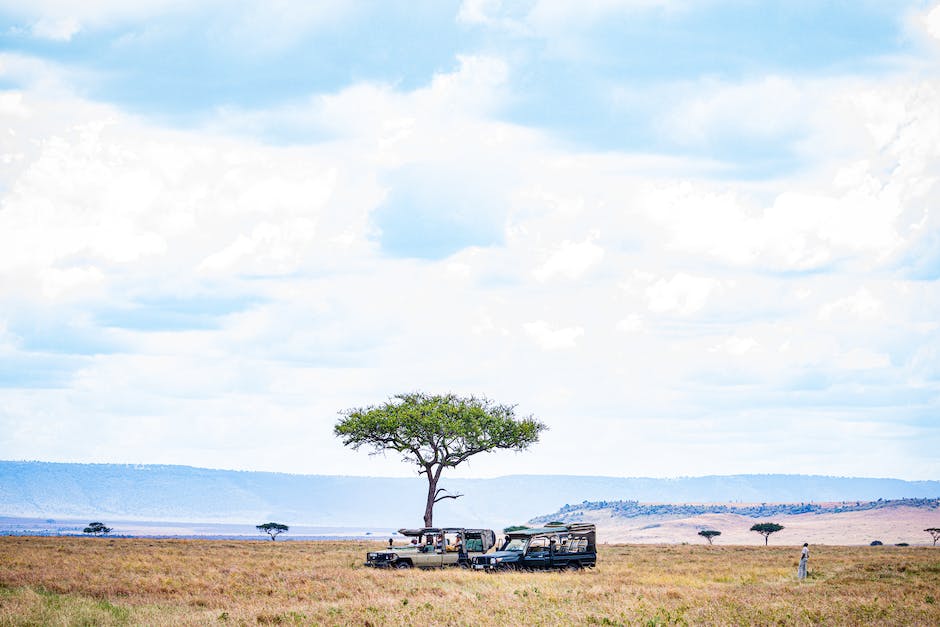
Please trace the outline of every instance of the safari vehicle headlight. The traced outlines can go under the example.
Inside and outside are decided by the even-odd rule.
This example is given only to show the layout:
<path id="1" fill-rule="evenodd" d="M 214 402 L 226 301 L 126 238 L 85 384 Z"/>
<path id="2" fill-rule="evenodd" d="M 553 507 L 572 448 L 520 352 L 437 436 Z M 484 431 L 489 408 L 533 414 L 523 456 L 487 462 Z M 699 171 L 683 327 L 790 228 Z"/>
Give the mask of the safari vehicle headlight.
<path id="1" fill-rule="evenodd" d="M 493 558 L 492 561 L 494 563 L 499 563 L 501 560 L 501 558 L 497 557 L 495 558 Z"/>
<path id="2" fill-rule="evenodd" d="M 370 552 L 368 553 L 367 554 L 367 560 L 374 560 L 377 558 L 377 554 L 374 552 Z"/>

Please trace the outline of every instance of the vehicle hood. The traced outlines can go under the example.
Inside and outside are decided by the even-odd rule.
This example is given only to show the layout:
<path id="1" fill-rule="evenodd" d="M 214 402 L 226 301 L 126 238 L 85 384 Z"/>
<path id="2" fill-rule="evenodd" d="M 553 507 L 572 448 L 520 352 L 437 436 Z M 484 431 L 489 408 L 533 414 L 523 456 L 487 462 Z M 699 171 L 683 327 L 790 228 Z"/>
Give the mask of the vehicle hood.
<path id="1" fill-rule="evenodd" d="M 495 551 L 497 552 L 490 553 L 483 556 L 490 559 L 494 558 L 498 558 L 502 561 L 510 561 L 517 560 L 523 553 L 516 551 Z"/>
<path id="2" fill-rule="evenodd" d="M 373 551 L 369 551 L 369 553 L 382 554 L 412 553 L 419 550 L 415 547 L 397 547 L 390 549 L 387 548 Z"/>

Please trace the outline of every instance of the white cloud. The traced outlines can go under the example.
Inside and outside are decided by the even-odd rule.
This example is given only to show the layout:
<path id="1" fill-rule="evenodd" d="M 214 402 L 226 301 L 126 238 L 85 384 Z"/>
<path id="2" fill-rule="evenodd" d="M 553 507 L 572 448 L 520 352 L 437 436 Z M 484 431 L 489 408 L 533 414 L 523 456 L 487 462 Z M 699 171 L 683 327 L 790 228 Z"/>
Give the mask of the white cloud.
<path id="1" fill-rule="evenodd" d="M 50 299 L 56 299 L 67 293 L 78 293 L 87 297 L 90 289 L 102 283 L 104 278 L 102 272 L 95 267 L 73 267 L 62 270 L 55 268 L 46 268 L 41 271 L 42 293 Z"/>
<path id="2" fill-rule="evenodd" d="M 68 41 L 82 29 L 77 20 L 70 18 L 63 19 L 41 19 L 32 25 L 31 32 L 35 37 L 60 41 Z"/>
<path id="3" fill-rule="evenodd" d="M 25 3 L 14 0 L 0 0 L 0 7 L 10 14 L 35 19 L 34 34 L 39 37 L 68 40 L 86 24 L 96 26 L 131 20 L 142 19 L 170 11 L 180 10 L 188 4 L 179 0 L 144 0 L 129 3 L 112 0 L 91 0 L 80 2 L 71 2 L 67 0 L 38 0 L 34 2 Z"/>
<path id="4" fill-rule="evenodd" d="M 812 89 L 788 77 L 770 75 L 751 82 L 737 83 L 722 83 L 707 79 L 688 88 L 687 96 L 663 113 L 659 127 L 675 141 L 682 144 L 696 144 L 732 138 L 762 139 L 785 136 L 806 131 L 818 106 L 812 99 L 820 99 L 821 89 Z"/>
<path id="5" fill-rule="evenodd" d="M 758 341 L 751 337 L 744 337 L 734 336 L 729 338 L 714 348 L 718 351 L 723 351 L 733 355 L 739 356 L 761 347 Z"/>
<path id="6" fill-rule="evenodd" d="M 547 260 L 533 272 L 536 279 L 543 282 L 559 276 L 568 279 L 576 279 L 582 276 L 587 270 L 601 261 L 604 254 L 604 249 L 593 242 L 598 238 L 596 233 L 583 242 L 571 242 L 566 240 L 551 254 Z"/>
<path id="7" fill-rule="evenodd" d="M 578 339 L 584 335 L 584 330 L 581 326 L 565 327 L 556 327 L 542 319 L 523 324 L 524 331 L 537 345 L 546 350 L 572 349 L 577 346 Z"/>
<path id="8" fill-rule="evenodd" d="M 847 352 L 840 355 L 837 360 L 838 366 L 846 370 L 867 370 L 887 367 L 891 365 L 890 357 L 885 354 L 875 352 L 869 349 L 859 348 Z"/>
<path id="9" fill-rule="evenodd" d="M 940 39 L 940 4 L 931 9 L 925 18 L 925 26 L 929 35 L 937 39 Z"/>
<path id="10" fill-rule="evenodd" d="M 479 463 L 473 472 L 587 472 L 584 458 L 558 461 L 574 425 L 612 436 L 598 445 L 591 473 L 656 474 L 785 470 L 800 442 L 753 432 L 754 414 L 779 417 L 798 434 L 811 425 L 820 439 L 835 438 L 859 412 L 882 425 L 905 419 L 921 435 L 919 408 L 936 409 L 929 391 L 935 383 L 937 295 L 933 282 L 906 279 L 907 264 L 931 259 L 927 234 L 937 233 L 940 151 L 937 82 L 929 77 L 833 81 L 831 94 L 812 81 L 782 76 L 740 84 L 704 82 L 711 91 L 675 107 L 706 127 L 688 142 L 711 142 L 735 133 L 766 138 L 799 135 L 804 171 L 772 180 L 737 181 L 703 160 L 577 149 L 538 129 L 507 123 L 501 111 L 513 98 L 514 66 L 499 56 L 469 56 L 419 89 L 367 82 L 267 110 L 226 110 L 205 129 L 173 130 L 75 95 L 60 68 L 6 55 L 5 76 L 37 77 L 0 96 L 0 127 L 11 166 L 0 169 L 0 297 L 4 357 L 22 364 L 48 356 L 29 347 L 27 319 L 37 311 L 50 318 L 43 331 L 80 331 L 88 344 L 101 335 L 121 351 L 81 348 L 54 390 L 38 394 L 23 386 L 0 389 L 8 436 L 0 456 L 81 458 L 90 444 L 78 427 L 89 415 L 108 415 L 92 458 L 238 466 L 252 450 L 259 468 L 326 473 L 354 460 L 364 472 L 400 472 L 399 464 L 347 453 L 328 435 L 337 410 L 414 388 L 488 394 L 552 423 L 552 440 L 519 460 Z M 457 251 L 441 261 L 397 258 L 382 251 L 374 217 L 393 189 L 433 183 L 441 201 L 473 197 L 467 223 L 491 225 L 493 241 Z M 250 138 L 280 124 L 329 138 L 276 147 Z M 715 424 L 716 443 L 678 442 L 703 415 Z M 496 4 L 463 5 L 469 21 L 506 17 Z M 647 441 L 649 451 L 627 467 L 617 454 L 628 441 Z M 848 452 L 806 471 L 831 472 L 860 467 Z M 749 113 L 736 128 L 734 113 L 719 111 L 738 100 L 775 114 Z M 267 434 L 256 423 L 261 414 L 289 425 L 291 437 Z M 878 407 L 858 408 L 860 387 L 878 399 Z M 856 450 L 877 450 L 872 441 L 852 435 Z M 936 475 L 937 461 L 920 457 L 918 467 Z M 900 457 L 878 468 L 903 474 Z M 594 16 L 623 8 L 590 4 Z M 727 440 L 750 452 L 726 456 Z M 192 424 L 200 440 L 178 437 Z"/>
<path id="11" fill-rule="evenodd" d="M 44 39 L 68 41 L 79 32 L 119 26 L 146 24 L 160 18 L 211 16 L 211 25 L 207 30 L 209 36 L 226 46 L 240 45 L 250 40 L 252 54 L 278 49 L 290 44 L 312 31 L 331 25 L 353 11 L 349 3 L 333 0 L 311 3 L 297 3 L 284 0 L 238 0 L 234 2 L 219 0 L 207 0 L 197 6 L 182 0 L 139 0 L 131 3 L 118 0 L 86 0 L 79 2 L 64 0 L 40 0 L 26 3 L 13 0 L 0 0 L 0 9 L 29 22 L 32 35 Z M 124 42 L 137 37 L 140 33 L 131 33 L 124 37 Z"/>
<path id="12" fill-rule="evenodd" d="M 644 324 L 642 317 L 636 314 L 631 314 L 618 322 L 615 328 L 619 331 L 627 333 L 635 333 L 643 330 Z"/>
<path id="13" fill-rule="evenodd" d="M 819 320 L 855 320 L 876 321 L 885 319 L 885 308 L 882 302 L 878 299 L 866 288 L 862 287 L 853 295 L 825 304 L 820 308 L 818 315 Z"/>
<path id="14" fill-rule="evenodd" d="M 684 273 L 678 273 L 667 279 L 660 279 L 646 289 L 646 294 L 649 308 L 651 312 L 684 315 L 691 315 L 703 309 L 712 295 L 721 285 L 719 280 L 709 277 L 695 276 Z"/>
<path id="15" fill-rule="evenodd" d="M 564 0 L 537 0 L 526 17 L 526 21 L 542 33 L 550 33 L 563 32 L 567 29 L 589 26 L 612 15 L 654 10 L 677 11 L 684 10 L 686 3 L 682 1 L 660 0 L 586 0 L 575 5 Z"/>

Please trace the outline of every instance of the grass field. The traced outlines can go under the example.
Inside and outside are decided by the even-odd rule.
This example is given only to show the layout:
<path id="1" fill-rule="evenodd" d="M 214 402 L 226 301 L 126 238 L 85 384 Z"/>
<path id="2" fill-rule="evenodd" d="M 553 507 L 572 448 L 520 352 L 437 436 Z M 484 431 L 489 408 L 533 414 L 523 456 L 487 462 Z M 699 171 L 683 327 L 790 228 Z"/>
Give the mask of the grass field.
<path id="1" fill-rule="evenodd" d="M 25 537 L 0 537 L 0 625 L 342 624 L 363 625 L 561 624 L 638 625 L 706 624 L 866 624 L 940 625 L 940 547 L 811 547 L 810 577 L 802 583 L 796 582 L 797 547 L 673 545 L 602 545 L 597 569 L 571 573 L 518 573 L 490 574 L 452 569 L 443 571 L 376 571 L 362 566 L 365 551 L 380 545 L 358 542 L 286 542 Z"/>

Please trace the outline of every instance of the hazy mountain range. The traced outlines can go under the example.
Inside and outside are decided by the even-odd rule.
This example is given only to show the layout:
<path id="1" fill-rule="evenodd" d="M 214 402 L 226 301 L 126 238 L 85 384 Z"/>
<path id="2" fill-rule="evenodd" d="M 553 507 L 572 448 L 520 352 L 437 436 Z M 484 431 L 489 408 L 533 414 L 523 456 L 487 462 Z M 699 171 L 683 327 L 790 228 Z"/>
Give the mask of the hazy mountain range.
<path id="1" fill-rule="evenodd" d="M 291 524 L 334 526 L 419 526 L 426 492 L 425 479 L 308 475 L 204 469 L 184 466 L 95 464 L 0 461 L 0 516 L 124 520 L 257 523 L 270 520 Z M 585 501 L 631 500 L 646 503 L 794 503 L 940 497 L 940 482 L 796 475 L 746 475 L 690 477 L 668 479 L 527 475 L 517 475 L 486 479 L 445 479 L 441 485 L 465 496 L 440 502 L 435 511 L 435 523 L 496 526 L 522 522 Z"/>

